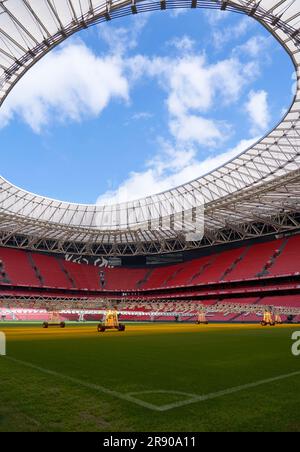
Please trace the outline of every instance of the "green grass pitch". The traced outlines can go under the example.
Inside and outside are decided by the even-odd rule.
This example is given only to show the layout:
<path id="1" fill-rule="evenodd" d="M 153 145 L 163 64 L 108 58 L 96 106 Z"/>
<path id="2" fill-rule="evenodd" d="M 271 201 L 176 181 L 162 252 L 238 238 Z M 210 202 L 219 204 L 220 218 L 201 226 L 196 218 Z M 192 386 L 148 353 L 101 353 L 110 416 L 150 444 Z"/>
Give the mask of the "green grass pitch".
<path id="1" fill-rule="evenodd" d="M 0 356 L 0 431 L 104 431 L 108 432 L 127 431 L 177 432 L 188 431 L 300 431 L 300 359 L 291 354 L 292 331 L 300 330 L 300 326 L 264 327 L 249 325 L 212 325 L 204 326 L 176 324 L 130 324 L 124 333 L 118 332 L 96 333 L 96 324 L 78 325 L 68 325 L 64 331 L 57 328 L 43 330 L 40 325 L 16 325 L 0 324 L 0 330 L 7 334 L 7 357 Z M 267 381 L 273 378 L 295 372 L 299 373 L 284 379 Z M 248 387 L 244 385 L 265 381 L 265 383 Z"/>

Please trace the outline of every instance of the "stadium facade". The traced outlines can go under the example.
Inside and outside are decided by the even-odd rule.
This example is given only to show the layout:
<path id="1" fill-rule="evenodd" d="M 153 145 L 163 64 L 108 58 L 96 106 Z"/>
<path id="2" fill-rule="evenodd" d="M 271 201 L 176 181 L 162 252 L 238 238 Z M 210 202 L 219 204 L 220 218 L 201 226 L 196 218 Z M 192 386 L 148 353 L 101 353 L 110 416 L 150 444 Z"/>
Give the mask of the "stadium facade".
<path id="1" fill-rule="evenodd" d="M 50 0 L 8 0 L 0 2 L 0 103 L 2 104 L 20 78 L 46 54 L 76 32 L 95 24 L 131 14 L 174 8 L 206 8 L 229 11 L 250 16 L 270 32 L 290 56 L 296 71 L 296 92 L 289 110 L 277 126 L 251 147 L 229 162 L 213 171 L 190 182 L 165 192 L 127 203 L 106 206 L 73 204 L 36 195 L 15 186 L 0 176 L 0 282 L 4 297 L 46 297 L 44 290 L 54 298 L 81 296 L 87 292 L 95 297 L 101 294 L 119 299 L 134 297 L 198 299 L 220 303 L 229 295 L 240 301 L 250 294 L 249 307 L 262 301 L 271 304 L 265 297 L 274 296 L 279 289 L 284 297 L 294 295 L 294 306 L 286 300 L 290 310 L 286 315 L 297 316 L 298 290 L 297 283 L 299 275 L 294 251 L 300 248 L 297 233 L 300 229 L 300 33 L 300 5 L 298 0 L 210 0 L 134 1 L 62 0 L 58 2 Z M 112 287 L 116 269 L 107 268 L 109 258 L 119 259 L 124 264 L 131 257 L 156 256 L 158 264 L 161 256 L 170 256 L 191 251 L 185 268 L 158 269 L 156 277 L 154 271 L 142 268 L 138 276 L 125 273 L 139 270 L 122 268 L 121 285 Z M 70 256 L 74 260 L 94 258 L 94 262 L 100 262 L 101 272 L 97 266 L 75 264 L 60 258 Z M 208 268 L 218 269 L 216 261 L 227 252 L 228 263 L 212 276 L 204 275 Z M 89 281 L 95 271 L 97 286 Z M 254 258 L 259 251 L 264 256 L 261 260 Z M 186 278 L 176 278 L 182 272 L 186 272 Z M 293 259 L 294 266 L 287 265 L 288 259 Z M 249 263 L 242 272 L 240 266 Z"/>

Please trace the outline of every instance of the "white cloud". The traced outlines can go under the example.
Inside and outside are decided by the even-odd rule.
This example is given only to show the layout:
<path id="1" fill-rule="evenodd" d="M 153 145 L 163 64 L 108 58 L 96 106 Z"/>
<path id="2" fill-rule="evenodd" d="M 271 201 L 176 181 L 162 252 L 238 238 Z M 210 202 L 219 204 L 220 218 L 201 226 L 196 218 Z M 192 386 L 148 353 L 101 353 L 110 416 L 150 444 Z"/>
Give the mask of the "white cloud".
<path id="1" fill-rule="evenodd" d="M 227 104 L 237 101 L 243 88 L 257 77 L 259 73 L 259 64 L 255 61 L 251 61 L 246 64 L 242 64 L 237 57 L 228 58 L 215 63 L 210 64 L 204 54 L 200 53 L 193 53 L 185 55 L 179 56 L 173 58 L 163 57 L 149 57 L 142 55 L 138 55 L 127 59 L 125 63 L 130 71 L 130 80 L 137 80 L 145 76 L 157 79 L 163 89 L 168 93 L 167 102 L 169 111 L 174 115 L 185 113 L 190 109 L 206 112 L 211 108 L 215 99 L 218 98 L 218 101 Z"/>
<path id="2" fill-rule="evenodd" d="M 256 58 L 263 54 L 265 59 L 268 55 L 266 51 L 273 39 L 273 37 L 269 36 L 266 37 L 261 35 L 256 35 L 251 37 L 244 43 L 236 47 L 233 52 L 235 54 L 240 54 L 247 57 Z"/>
<path id="3" fill-rule="evenodd" d="M 133 114 L 131 119 L 138 121 L 139 120 L 147 120 L 152 118 L 153 116 L 153 114 L 149 112 L 145 111 L 140 111 L 142 112 L 138 112 L 134 114 Z"/>
<path id="4" fill-rule="evenodd" d="M 251 19 L 247 17 L 242 17 L 236 24 L 225 27 L 220 27 L 220 24 L 217 22 L 215 23 L 216 27 L 212 34 L 212 42 L 214 46 L 217 50 L 221 50 L 227 43 L 240 38 L 248 32 L 252 25 Z"/>
<path id="5" fill-rule="evenodd" d="M 214 10 L 207 9 L 203 11 L 203 13 L 207 20 L 210 26 L 214 27 L 215 26 L 219 26 L 220 23 L 225 21 L 230 17 L 232 17 L 232 13 L 228 11 L 224 11 L 219 9 L 215 10 Z"/>
<path id="6" fill-rule="evenodd" d="M 195 45 L 195 41 L 188 36 L 186 35 L 185 35 L 181 37 L 177 37 L 168 42 L 167 44 L 173 47 L 180 52 L 185 52 L 183 53 L 189 52 L 193 50 Z"/>
<path id="7" fill-rule="evenodd" d="M 169 93 L 167 102 L 169 111 L 172 115 L 177 116 L 184 114 L 189 110 L 206 111 L 211 107 L 213 94 L 212 86 L 209 72 L 205 66 L 205 60 L 203 56 L 195 57 L 183 58 L 179 60 L 171 62 L 166 62 L 165 67 L 165 74 L 164 74 L 169 81 L 169 86 L 167 86 Z"/>
<path id="8" fill-rule="evenodd" d="M 85 117 L 95 117 L 99 115 L 112 99 L 128 100 L 129 92 L 128 82 L 123 73 L 122 61 L 117 56 L 98 57 L 80 41 L 63 47 L 51 53 L 42 60 L 25 75 L 10 94 L 0 111 L 0 127 L 4 127 L 15 117 L 19 117 L 36 132 L 41 132 L 44 127 L 55 118 L 56 122 L 69 120 L 78 121 Z"/>
<path id="9" fill-rule="evenodd" d="M 169 8 L 168 13 L 170 17 L 175 19 L 178 18 L 178 17 L 186 14 L 188 10 L 184 8 L 173 8 L 175 9 L 170 9 Z"/>
<path id="10" fill-rule="evenodd" d="M 297 92 L 298 87 L 298 83 L 297 76 L 296 72 L 293 72 L 292 77 L 291 77 L 293 81 L 291 91 L 293 96 L 295 96 Z"/>
<path id="11" fill-rule="evenodd" d="M 108 191 L 98 198 L 97 204 L 112 204 L 130 201 L 139 198 L 164 191 L 192 180 L 206 174 L 216 168 L 222 165 L 239 154 L 257 141 L 258 138 L 253 138 L 249 140 L 243 140 L 234 148 L 216 156 L 210 157 L 200 160 L 196 159 L 196 150 L 193 148 L 181 148 L 173 149 L 168 143 L 160 142 L 162 148 L 153 159 L 149 161 L 145 171 L 139 172 L 133 172 L 114 190 Z"/>
<path id="12" fill-rule="evenodd" d="M 134 49 L 138 44 L 139 38 L 141 33 L 145 27 L 152 13 L 148 12 L 141 15 L 136 16 L 132 16 L 128 18 L 131 22 L 131 25 L 128 27 L 118 27 L 114 26 L 111 22 L 107 22 L 101 23 L 98 27 L 100 37 L 108 47 L 111 54 L 118 55 L 123 55 L 126 51 Z"/>
<path id="13" fill-rule="evenodd" d="M 256 134 L 262 131 L 266 131 L 269 125 L 270 121 L 270 115 L 268 103 L 268 96 L 267 92 L 263 90 L 259 91 L 254 91 L 252 90 L 249 94 L 247 103 L 245 104 L 245 108 L 250 118 L 252 124 L 252 128 L 251 133 Z"/>
<path id="14" fill-rule="evenodd" d="M 204 118 L 200 116 L 192 115 L 180 115 L 171 120 L 169 125 L 171 133 L 175 137 L 177 142 L 189 142 L 211 147 L 214 147 L 223 142 L 229 137 L 230 127 L 225 121 L 218 121 Z"/>
<path id="15" fill-rule="evenodd" d="M 225 142 L 229 137 L 231 130 L 231 125 L 224 121 L 215 120 L 210 117 L 205 117 L 215 107 L 216 103 L 228 106 L 238 100 L 245 85 L 251 82 L 259 73 L 258 65 L 255 61 L 242 65 L 238 58 L 234 57 L 210 64 L 203 54 L 189 53 L 174 58 L 162 57 L 149 58 L 141 55 L 128 59 L 126 63 L 130 71 L 132 80 L 148 77 L 156 79 L 162 88 L 167 93 L 166 104 L 168 115 L 168 123 L 169 131 L 176 142 L 182 144 L 187 143 L 215 147 Z"/>

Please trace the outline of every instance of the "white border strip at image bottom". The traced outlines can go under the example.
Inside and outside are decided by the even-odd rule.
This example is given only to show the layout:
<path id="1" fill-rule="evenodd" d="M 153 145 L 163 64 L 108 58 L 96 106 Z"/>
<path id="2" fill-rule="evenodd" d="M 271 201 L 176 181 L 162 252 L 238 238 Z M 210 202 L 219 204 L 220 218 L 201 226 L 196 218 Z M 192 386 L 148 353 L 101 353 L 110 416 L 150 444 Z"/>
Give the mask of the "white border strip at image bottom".
<path id="1" fill-rule="evenodd" d="M 161 412 L 168 411 L 180 407 L 195 403 L 218 398 L 224 396 L 229 395 L 248 389 L 254 388 L 271 383 L 283 380 L 297 376 L 300 376 L 300 371 L 296 371 L 288 374 L 285 374 L 270 378 L 234 387 L 203 395 L 200 395 L 177 391 L 158 390 L 150 391 L 145 391 L 123 394 L 121 393 L 96 384 L 86 382 L 79 379 L 38 366 L 29 362 L 24 361 L 8 356 L 6 356 L 0 359 L 5 359 L 38 371 L 51 376 L 63 379 L 77 385 L 123 400 L 130 402 L 150 410 Z M 176 402 L 159 406 L 146 402 L 135 397 L 135 396 L 144 394 L 171 394 L 175 395 L 186 396 L 186 400 Z"/>

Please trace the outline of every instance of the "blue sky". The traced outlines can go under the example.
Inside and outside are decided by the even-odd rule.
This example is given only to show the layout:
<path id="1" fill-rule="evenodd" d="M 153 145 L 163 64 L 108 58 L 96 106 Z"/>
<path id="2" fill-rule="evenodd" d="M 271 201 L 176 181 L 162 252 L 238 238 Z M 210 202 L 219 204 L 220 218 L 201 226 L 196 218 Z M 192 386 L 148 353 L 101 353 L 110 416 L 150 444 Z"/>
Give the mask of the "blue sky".
<path id="1" fill-rule="evenodd" d="M 269 34 L 250 18 L 232 13 L 197 10 L 176 13 L 164 12 L 136 16 L 93 27 L 76 35 L 39 62 L 23 79 L 8 98 L 0 112 L 1 174 L 12 182 L 30 191 L 58 199 L 84 203 L 124 201 L 160 191 L 195 178 L 232 157 L 256 140 L 277 123 L 292 100 L 293 67 L 286 54 Z"/>

